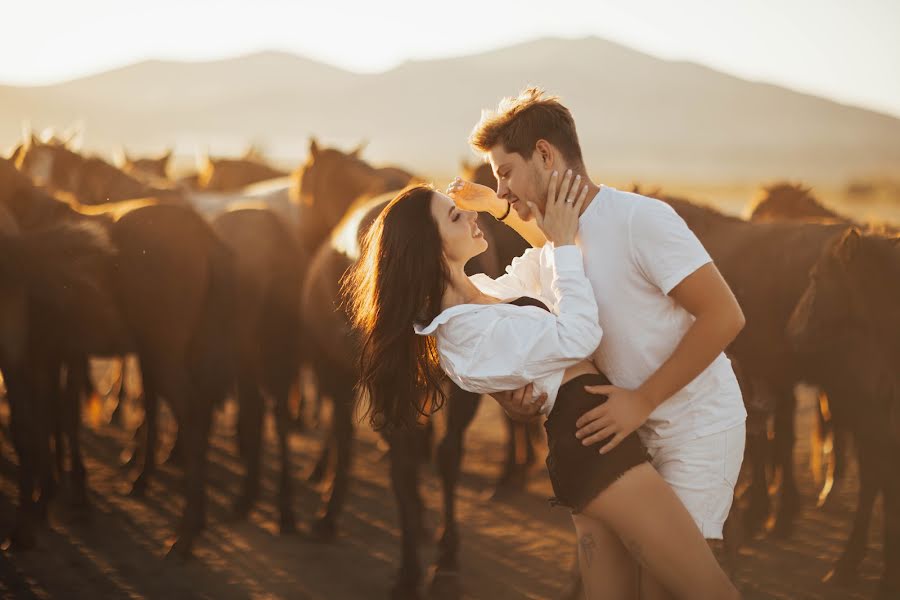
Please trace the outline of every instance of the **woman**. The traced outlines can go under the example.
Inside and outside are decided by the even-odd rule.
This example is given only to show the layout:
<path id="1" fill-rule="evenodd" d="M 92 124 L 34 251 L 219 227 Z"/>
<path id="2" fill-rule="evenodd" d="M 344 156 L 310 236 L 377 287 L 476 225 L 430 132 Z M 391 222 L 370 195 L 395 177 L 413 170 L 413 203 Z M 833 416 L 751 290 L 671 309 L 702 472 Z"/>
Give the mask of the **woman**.
<path id="1" fill-rule="evenodd" d="M 557 193 L 556 173 L 550 184 L 547 215 L 539 223 L 549 242 L 541 249 L 530 248 L 507 269 L 507 274 L 495 280 L 483 275 L 467 276 L 463 268 L 470 259 L 486 250 L 487 244 L 476 223 L 477 212 L 459 210 L 451 199 L 428 186 L 411 187 L 393 199 L 373 223 L 364 240 L 362 257 L 345 277 L 344 289 L 351 318 L 362 340 L 360 385 L 368 397 L 370 422 L 377 428 L 411 427 L 428 406 L 439 407 L 444 396 L 440 386 L 444 371 L 460 388 L 480 394 L 513 390 L 533 382 L 533 399 L 542 399 L 549 449 L 547 463 L 556 503 L 571 509 L 579 541 L 579 562 L 588 598 L 639 598 L 636 562 L 648 570 L 677 598 L 736 598 L 740 596 L 725 576 L 686 509 L 651 465 L 635 433 L 606 454 L 597 451 L 608 440 L 586 447 L 575 436 L 575 420 L 588 409 L 605 401 L 605 397 L 588 394 L 583 386 L 609 384 L 589 358 L 601 340 L 596 301 L 584 272 L 580 250 L 574 245 L 579 212 L 588 190 L 566 180 Z"/>

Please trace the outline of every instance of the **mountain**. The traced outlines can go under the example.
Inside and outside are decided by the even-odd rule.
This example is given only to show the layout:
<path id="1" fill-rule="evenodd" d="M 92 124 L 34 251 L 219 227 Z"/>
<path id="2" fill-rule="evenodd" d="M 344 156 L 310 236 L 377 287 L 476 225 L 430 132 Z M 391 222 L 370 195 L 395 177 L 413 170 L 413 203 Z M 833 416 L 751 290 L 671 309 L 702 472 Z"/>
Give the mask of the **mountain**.
<path id="1" fill-rule="evenodd" d="M 447 59 L 408 62 L 381 74 L 356 74 L 290 54 L 267 52 L 205 63 L 147 61 L 73 81 L 41 87 L 0 87 L 0 146 L 11 146 L 20 136 L 20 122 L 27 118 L 38 128 L 50 125 L 62 127 L 79 118 L 85 122 L 87 148 L 104 152 L 122 142 L 134 153 L 174 143 L 179 154 L 209 146 L 214 153 L 238 153 L 248 141 L 259 143 L 285 164 L 295 164 L 304 159 L 309 135 L 316 134 L 323 142 L 349 146 L 368 139 L 367 157 L 375 161 L 399 163 L 431 176 L 453 174 L 461 158 L 472 158 L 465 141 L 482 108 L 493 108 L 501 97 L 515 94 L 527 84 L 538 84 L 559 95 L 574 114 L 588 165 L 598 176 L 609 178 L 755 181 L 783 176 L 818 181 L 900 171 L 900 119 L 764 83 L 746 81 L 693 63 L 662 60 L 598 38 L 543 39 L 483 53 Z"/>

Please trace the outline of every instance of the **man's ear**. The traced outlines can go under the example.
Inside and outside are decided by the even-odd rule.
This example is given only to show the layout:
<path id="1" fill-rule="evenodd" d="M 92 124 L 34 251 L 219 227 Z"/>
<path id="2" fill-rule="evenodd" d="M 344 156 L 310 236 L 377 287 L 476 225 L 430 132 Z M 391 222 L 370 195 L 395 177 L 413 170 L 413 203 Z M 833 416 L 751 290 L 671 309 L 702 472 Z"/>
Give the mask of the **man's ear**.
<path id="1" fill-rule="evenodd" d="M 541 166 L 547 169 L 551 169 L 554 165 L 554 160 L 555 158 L 553 146 L 547 141 L 543 139 L 539 139 L 536 143 L 535 147 L 535 151 L 538 155 L 537 157 L 540 161 Z"/>

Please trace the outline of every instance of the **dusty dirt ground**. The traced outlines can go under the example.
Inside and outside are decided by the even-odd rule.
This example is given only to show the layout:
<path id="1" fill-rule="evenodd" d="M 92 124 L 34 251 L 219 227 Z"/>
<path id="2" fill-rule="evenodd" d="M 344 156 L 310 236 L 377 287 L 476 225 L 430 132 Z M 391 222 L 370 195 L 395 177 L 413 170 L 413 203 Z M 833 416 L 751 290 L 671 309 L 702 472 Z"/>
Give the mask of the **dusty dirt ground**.
<path id="1" fill-rule="evenodd" d="M 125 429 L 112 427 L 87 410 L 84 444 L 93 509 L 89 523 L 73 520 L 62 503 L 54 507 L 49 527 L 40 532 L 38 549 L 20 553 L 5 549 L 0 555 L 0 595 L 7 598 L 302 598 L 330 600 L 384 598 L 399 560 L 399 533 L 386 460 L 382 459 L 377 436 L 364 425 L 359 427 L 351 492 L 337 542 L 321 546 L 297 536 L 278 536 L 274 499 L 277 461 L 273 426 L 268 424 L 262 501 L 248 522 L 228 523 L 228 509 L 239 485 L 241 469 L 234 442 L 232 408 L 218 413 L 210 447 L 209 527 L 198 546 L 196 559 L 186 564 L 169 563 L 163 557 L 180 508 L 179 469 L 164 465 L 144 500 L 131 499 L 124 493 L 129 474 L 117 465 L 140 413 L 131 408 Z M 574 537 L 566 510 L 547 506 L 550 487 L 541 462 L 535 467 L 527 492 L 507 503 L 489 502 L 488 493 L 502 461 L 504 429 L 497 406 L 485 400 L 467 436 L 458 510 L 462 539 L 462 583 L 466 599 L 556 599 L 566 584 L 574 555 Z M 873 595 L 881 565 L 881 502 L 873 519 L 871 549 L 862 566 L 861 582 L 853 589 L 837 589 L 818 583 L 840 552 L 854 511 L 856 476 L 853 468 L 834 511 L 815 509 L 813 480 L 807 467 L 811 401 L 801 399 L 796 460 L 800 488 L 806 500 L 792 538 L 781 542 L 766 536 L 744 542 L 736 580 L 746 599 L 867 598 Z M 305 482 L 321 443 L 322 433 L 314 431 L 291 436 L 295 470 L 295 507 L 298 520 L 308 521 L 319 507 L 320 489 Z M 15 496 L 15 456 L 7 435 L 3 435 L 0 465 L 0 533 L 10 531 Z M 422 468 L 422 487 L 432 534 L 440 526 L 440 484 L 432 466 Z M 423 550 L 424 563 L 436 556 L 433 543 Z"/>

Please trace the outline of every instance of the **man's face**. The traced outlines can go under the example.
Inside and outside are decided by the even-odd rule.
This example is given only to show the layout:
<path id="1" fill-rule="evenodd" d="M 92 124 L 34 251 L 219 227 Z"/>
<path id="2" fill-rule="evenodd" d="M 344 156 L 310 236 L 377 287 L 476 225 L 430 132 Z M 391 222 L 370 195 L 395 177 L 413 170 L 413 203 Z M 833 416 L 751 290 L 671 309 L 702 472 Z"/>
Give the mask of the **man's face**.
<path id="1" fill-rule="evenodd" d="M 530 158 L 526 159 L 519 153 L 509 153 L 503 148 L 502 144 L 498 144 L 488 152 L 488 157 L 497 181 L 497 195 L 511 204 L 521 219 L 526 221 L 532 219 L 533 215 L 526 202 L 532 202 L 543 212 L 546 202 L 546 192 L 549 181 L 549 171 L 543 167 L 540 152 L 535 151 Z"/>

